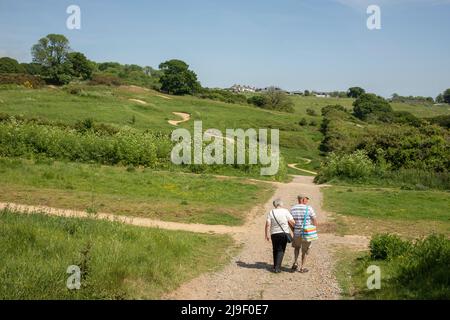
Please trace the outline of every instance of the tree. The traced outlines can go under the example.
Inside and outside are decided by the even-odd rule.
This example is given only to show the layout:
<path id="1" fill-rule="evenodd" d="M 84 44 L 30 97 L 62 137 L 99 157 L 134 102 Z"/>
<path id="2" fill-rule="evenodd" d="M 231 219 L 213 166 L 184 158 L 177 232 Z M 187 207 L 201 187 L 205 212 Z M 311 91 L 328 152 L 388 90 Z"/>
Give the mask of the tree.
<path id="1" fill-rule="evenodd" d="M 435 98 L 436 103 L 444 103 L 444 99 L 443 94 L 439 94 L 436 98 L 436 100 Z"/>
<path id="2" fill-rule="evenodd" d="M 72 71 L 72 75 L 78 78 L 80 78 L 84 80 L 91 79 L 94 66 L 85 56 L 85 55 L 79 52 L 70 52 L 72 53 L 68 53 L 67 58 L 70 63 L 71 63 L 73 72 Z"/>
<path id="3" fill-rule="evenodd" d="M 353 104 L 354 108 L 353 110 L 354 116 L 362 120 L 366 120 L 370 118 L 379 119 L 393 112 L 392 108 L 388 102 L 383 98 L 374 94 L 363 94 L 357 98 Z"/>
<path id="4" fill-rule="evenodd" d="M 41 75 L 43 71 L 42 67 L 40 64 L 36 63 L 21 63 L 21 65 L 24 69 L 25 73 L 32 75 Z"/>
<path id="5" fill-rule="evenodd" d="M 43 75 L 48 81 L 57 84 L 64 84 L 70 82 L 73 72 L 72 65 L 68 59 L 68 56 L 70 48 L 68 39 L 64 35 L 54 34 L 50 34 L 42 38 L 32 48 L 33 62 L 40 64 L 43 68 Z"/>
<path id="6" fill-rule="evenodd" d="M 3 57 L 1 58 L 0 59 L 0 73 L 24 73 L 25 69 L 18 62 L 18 61 L 12 58 L 8 57 Z"/>
<path id="7" fill-rule="evenodd" d="M 273 87 L 269 87 L 265 93 L 264 92 L 265 104 L 265 108 L 269 109 L 289 112 L 293 112 L 294 111 L 293 107 L 293 103 L 287 94 L 281 90 L 276 89 L 278 88 Z"/>
<path id="8" fill-rule="evenodd" d="M 446 90 L 445 90 L 442 96 L 443 96 L 443 101 L 448 104 L 450 104 L 450 88 Z"/>
<path id="9" fill-rule="evenodd" d="M 347 92 L 347 96 L 351 98 L 355 98 L 355 99 L 360 97 L 361 95 L 365 93 L 365 90 L 363 88 L 359 87 L 350 87 Z"/>
<path id="10" fill-rule="evenodd" d="M 309 90 L 305 90 L 304 92 L 304 96 L 310 96 L 311 94 Z"/>
<path id="11" fill-rule="evenodd" d="M 201 87 L 200 83 L 197 80 L 197 75 L 191 70 L 189 70 L 189 65 L 183 61 L 174 59 L 161 63 L 159 66 L 159 68 L 163 73 L 160 79 L 161 86 L 161 90 L 170 94 L 180 95 L 189 94 L 193 94 L 200 91 Z"/>

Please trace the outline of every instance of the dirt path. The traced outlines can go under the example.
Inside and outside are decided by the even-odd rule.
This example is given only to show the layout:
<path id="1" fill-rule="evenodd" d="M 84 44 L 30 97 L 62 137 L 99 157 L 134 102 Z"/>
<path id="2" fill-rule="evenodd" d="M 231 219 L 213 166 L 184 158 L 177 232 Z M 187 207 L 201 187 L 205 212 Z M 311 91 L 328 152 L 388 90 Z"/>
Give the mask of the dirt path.
<path id="1" fill-rule="evenodd" d="M 302 169 L 295 166 L 298 164 L 288 164 L 288 167 L 304 172 L 309 173 L 315 175 L 317 175 L 317 172 L 311 171 L 304 169 Z"/>
<path id="2" fill-rule="evenodd" d="M 11 203 L 4 203 L 0 202 L 0 210 L 7 208 L 15 212 L 22 213 L 41 213 L 51 215 L 68 217 L 89 218 L 102 219 L 112 221 L 116 221 L 137 226 L 158 228 L 170 230 L 179 230 L 202 233 L 229 234 L 233 236 L 236 234 L 244 231 L 244 227 L 235 227 L 219 225 L 189 224 L 157 220 L 145 218 L 137 217 L 120 216 L 106 213 L 88 214 L 87 212 L 72 210 L 55 208 L 44 206 L 36 206 Z"/>
<path id="3" fill-rule="evenodd" d="M 181 112 L 172 112 L 173 114 L 178 116 L 182 118 L 182 120 L 169 120 L 168 123 L 172 125 L 176 126 L 180 123 L 186 122 L 186 121 L 190 120 L 190 114 Z"/>
<path id="4" fill-rule="evenodd" d="M 291 247 L 287 248 L 283 264 L 283 272 L 279 274 L 274 274 L 269 271 L 272 263 L 272 253 L 271 244 L 264 240 L 264 225 L 267 212 L 272 208 L 271 200 L 259 208 L 255 208 L 252 213 L 253 218 L 245 227 L 244 232 L 237 233 L 235 237 L 242 247 L 238 255 L 232 258 L 230 263 L 220 271 L 203 275 L 183 285 L 175 291 L 165 296 L 165 299 L 304 299 L 338 299 L 340 295 L 340 290 L 333 273 L 334 267 L 332 252 L 337 249 L 339 245 L 351 246 L 355 249 L 363 249 L 367 247 L 367 238 L 356 236 L 339 237 L 329 233 L 325 233 L 330 219 L 325 211 L 321 210 L 322 194 L 319 187 L 313 183 L 313 177 L 296 176 L 292 182 L 287 184 L 279 184 L 273 199 L 279 197 L 283 199 L 286 207 L 290 207 L 296 200 L 296 195 L 301 192 L 309 194 L 311 198 L 311 203 L 318 213 L 320 240 L 314 243 L 310 253 L 308 265 L 310 272 L 305 274 L 288 272 L 293 260 L 293 251 Z"/>
<path id="5" fill-rule="evenodd" d="M 135 102 L 143 105 L 147 105 L 147 102 L 144 101 L 139 99 L 129 99 L 129 101 Z"/>

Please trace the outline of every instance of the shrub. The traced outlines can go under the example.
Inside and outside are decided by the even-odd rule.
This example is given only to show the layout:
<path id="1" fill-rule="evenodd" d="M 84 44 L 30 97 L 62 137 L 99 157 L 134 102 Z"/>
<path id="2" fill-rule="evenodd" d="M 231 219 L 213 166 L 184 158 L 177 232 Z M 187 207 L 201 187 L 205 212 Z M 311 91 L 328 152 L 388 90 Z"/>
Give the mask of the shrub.
<path id="1" fill-rule="evenodd" d="M 234 93 L 226 90 L 216 89 L 211 89 L 203 88 L 200 93 L 196 94 L 197 97 L 204 99 L 209 99 L 213 100 L 220 101 L 227 103 L 245 104 L 247 103 L 247 99 L 245 95 Z"/>
<path id="2" fill-rule="evenodd" d="M 311 116 L 317 116 L 317 112 L 313 109 L 307 108 L 309 109 L 306 109 L 307 114 Z"/>
<path id="3" fill-rule="evenodd" d="M 316 120 L 312 120 L 309 122 L 309 126 L 317 126 L 317 124 L 318 124 Z"/>
<path id="4" fill-rule="evenodd" d="M 118 86 L 123 84 L 120 78 L 117 77 L 112 75 L 99 74 L 95 74 L 89 82 L 90 85 L 101 85 L 114 86 Z"/>
<path id="5" fill-rule="evenodd" d="M 158 149 L 162 148 L 167 150 L 166 145 L 172 143 L 166 138 L 161 138 L 147 132 L 141 132 L 129 130 L 120 131 L 115 136 L 101 136 L 92 130 L 81 132 L 71 129 L 31 124 L 4 123 L 0 125 L 0 156 L 15 156 L 42 155 L 56 159 L 84 162 L 95 162 L 103 164 L 118 164 L 154 167 L 167 165 L 169 158 L 167 153 L 160 157 Z M 86 121 L 83 126 L 91 126 Z"/>
<path id="6" fill-rule="evenodd" d="M 439 125 L 440 126 L 445 128 L 450 129 L 450 115 L 441 115 L 431 118 L 426 119 L 430 122 L 430 123 Z"/>
<path id="7" fill-rule="evenodd" d="M 260 95 L 256 95 L 249 98 L 248 98 L 247 102 L 250 104 L 252 104 L 258 107 L 263 107 L 265 104 L 265 100 L 264 96 Z"/>
<path id="8" fill-rule="evenodd" d="M 405 298 L 438 299 L 448 299 L 450 296 L 450 279 L 449 275 L 450 257 L 450 240 L 443 235 L 436 235 L 434 234 L 422 240 L 417 241 L 412 247 L 407 256 L 398 260 L 397 273 L 393 281 L 393 285 L 398 288 L 406 289 L 404 293 Z"/>
<path id="9" fill-rule="evenodd" d="M 414 169 L 429 170 L 437 172 L 445 172 L 450 166 L 450 159 L 449 155 L 450 147 L 450 141 L 447 134 L 444 129 L 436 126 L 424 126 L 417 128 L 410 126 L 389 125 L 370 129 L 366 135 L 362 138 L 360 143 L 355 147 L 358 149 L 364 149 L 372 160 L 384 159 L 390 166 L 393 170 L 406 169 Z"/>
<path id="10" fill-rule="evenodd" d="M 0 60 L 0 74 L 5 73 L 24 73 L 26 72 L 24 67 L 18 63 L 18 61 L 12 58 L 6 57 L 1 57 Z"/>
<path id="11" fill-rule="evenodd" d="M 371 240 L 369 245 L 370 249 L 370 255 L 371 259 L 376 260 L 387 260 L 389 261 L 406 253 L 407 253 L 411 246 L 409 242 L 403 240 L 399 237 L 395 235 L 385 234 L 381 234 L 379 235 L 375 235 Z"/>
<path id="12" fill-rule="evenodd" d="M 14 84 L 24 86 L 28 88 L 37 88 L 42 87 L 45 83 L 43 79 L 38 76 L 29 75 L 25 74 L 0 74 L 0 84 Z"/>
<path id="13" fill-rule="evenodd" d="M 299 125 L 302 126 L 306 126 L 308 123 L 306 118 L 302 118 L 299 122 Z"/>
<path id="14" fill-rule="evenodd" d="M 361 268 L 357 271 L 364 280 L 364 284 L 361 291 L 363 298 L 371 297 L 377 299 L 448 299 L 450 296 L 450 279 L 448 269 L 450 262 L 450 241 L 447 236 L 443 235 L 432 234 L 423 239 L 418 239 L 411 241 L 403 240 L 395 235 L 383 234 L 381 235 L 375 235 L 370 242 L 370 254 L 364 259 L 360 259 L 362 262 Z M 368 291 L 365 286 L 367 277 L 366 270 L 367 266 L 372 265 L 374 260 L 383 268 L 383 284 L 380 290 Z"/>
<path id="15" fill-rule="evenodd" d="M 375 166 L 363 150 L 358 150 L 350 154 L 339 155 L 335 153 L 331 153 L 326 160 L 321 166 L 318 176 L 316 178 L 316 182 L 325 182 L 337 177 L 353 179 L 357 179 L 366 178 L 372 175 L 375 170 Z"/>
<path id="16" fill-rule="evenodd" d="M 75 85 L 67 85 L 69 86 L 65 86 L 64 89 L 67 93 L 74 95 L 83 95 L 84 91 L 82 87 L 83 86 Z"/>

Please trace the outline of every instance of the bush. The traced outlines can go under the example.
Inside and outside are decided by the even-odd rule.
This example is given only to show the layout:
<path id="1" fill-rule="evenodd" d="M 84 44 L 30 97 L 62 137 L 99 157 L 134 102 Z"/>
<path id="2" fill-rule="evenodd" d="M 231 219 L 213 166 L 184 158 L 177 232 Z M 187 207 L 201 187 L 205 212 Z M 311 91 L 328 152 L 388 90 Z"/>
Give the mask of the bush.
<path id="1" fill-rule="evenodd" d="M 160 155 L 159 149 L 169 150 L 166 145 L 172 145 L 169 139 L 156 136 L 150 133 L 127 130 L 121 131 L 113 136 L 101 136 L 91 129 L 81 132 L 69 128 L 64 129 L 56 127 L 31 124 L 4 123 L 0 125 L 0 156 L 19 156 L 42 155 L 56 159 L 83 162 L 94 162 L 104 164 L 140 165 L 150 167 L 165 166 L 169 161 L 169 154 Z M 85 121 L 84 126 L 90 128 L 92 124 Z"/>
<path id="2" fill-rule="evenodd" d="M 340 111 L 345 113 L 348 112 L 346 108 L 341 105 L 327 105 L 321 109 L 322 116 L 326 116 L 330 111 Z"/>
<path id="3" fill-rule="evenodd" d="M 306 126 L 308 123 L 306 118 L 302 118 L 299 122 L 299 125 L 302 126 Z"/>
<path id="4" fill-rule="evenodd" d="M 382 159 L 394 170 L 405 169 L 413 169 L 428 170 L 438 172 L 445 172 L 450 166 L 450 159 L 449 155 L 450 149 L 450 141 L 445 129 L 435 126 L 423 126 L 419 128 L 408 126 L 391 125 L 381 127 L 373 128 L 362 138 L 360 143 L 355 147 L 358 149 L 364 149 L 372 160 L 375 161 Z"/>
<path id="5" fill-rule="evenodd" d="M 100 74 L 95 74 L 89 82 L 90 85 L 101 85 L 114 86 L 118 86 L 123 84 L 120 78 L 116 77 L 116 76 Z"/>
<path id="6" fill-rule="evenodd" d="M 371 240 L 369 245 L 370 249 L 370 255 L 371 259 L 376 260 L 385 260 L 389 261 L 406 253 L 407 253 L 411 246 L 409 242 L 403 240 L 399 237 L 395 235 L 385 234 L 381 234 L 379 235 L 375 235 Z"/>
<path id="7" fill-rule="evenodd" d="M 64 90 L 68 93 L 73 95 L 77 95 L 82 96 L 84 94 L 84 90 L 83 90 L 82 86 L 76 85 L 68 85 L 64 87 Z"/>
<path id="8" fill-rule="evenodd" d="M 25 73 L 26 71 L 24 67 L 18 63 L 18 61 L 12 58 L 6 57 L 1 57 L 0 60 L 0 74 L 7 73 Z"/>
<path id="9" fill-rule="evenodd" d="M 434 124 L 436 124 L 447 129 L 450 129 L 450 115 L 441 115 L 431 118 L 426 119 L 431 123 Z"/>
<path id="10" fill-rule="evenodd" d="M 28 88 L 39 88 L 46 84 L 45 83 L 43 79 L 38 76 L 29 75 L 25 74 L 0 74 L 0 84 L 14 84 L 24 86 Z"/>
<path id="11" fill-rule="evenodd" d="M 448 268 L 450 264 L 450 240 L 444 235 L 439 235 L 433 234 L 423 239 L 412 241 L 403 240 L 395 235 L 384 234 L 374 236 L 370 243 L 370 254 L 367 259 L 363 259 L 365 267 L 360 269 L 364 274 L 364 279 L 366 279 L 365 269 L 368 265 L 373 264 L 372 260 L 379 260 L 378 264 L 383 267 L 383 284 L 380 290 L 369 292 L 364 287 L 363 291 L 369 296 L 379 299 L 450 299 L 450 280 Z"/>
<path id="12" fill-rule="evenodd" d="M 353 112 L 354 116 L 362 120 L 377 120 L 384 115 L 388 114 L 393 112 L 392 108 L 388 102 L 383 98 L 374 94 L 363 94 L 357 98 L 353 104 L 354 107 Z"/>
<path id="13" fill-rule="evenodd" d="M 317 116 L 317 112 L 313 109 L 307 108 L 309 109 L 306 109 L 307 114 L 311 116 Z"/>
<path id="14" fill-rule="evenodd" d="M 417 241 L 412 247 L 407 256 L 402 259 L 398 259 L 397 273 L 393 280 L 393 285 L 404 290 L 403 294 L 405 298 L 438 299 L 450 299 L 450 278 L 449 274 L 450 258 L 450 240 L 443 235 L 432 235 L 424 239 Z"/>
<path id="15" fill-rule="evenodd" d="M 321 166 L 319 172 L 314 181 L 321 183 L 325 182 L 337 177 L 353 179 L 359 179 L 366 178 L 372 175 L 375 170 L 375 166 L 372 161 L 371 161 L 364 150 L 358 150 L 350 154 L 339 155 L 335 153 L 331 153 L 326 160 Z"/>
<path id="16" fill-rule="evenodd" d="M 249 98 L 248 98 L 247 102 L 250 104 L 252 104 L 258 107 L 263 107 L 265 105 L 266 101 L 264 96 L 260 95 L 256 95 Z"/>
<path id="17" fill-rule="evenodd" d="M 226 103 L 245 104 L 247 103 L 247 99 L 245 95 L 234 93 L 226 90 L 216 89 L 211 89 L 203 88 L 200 93 L 196 94 L 197 97 L 204 99 L 209 99 L 224 102 Z"/>

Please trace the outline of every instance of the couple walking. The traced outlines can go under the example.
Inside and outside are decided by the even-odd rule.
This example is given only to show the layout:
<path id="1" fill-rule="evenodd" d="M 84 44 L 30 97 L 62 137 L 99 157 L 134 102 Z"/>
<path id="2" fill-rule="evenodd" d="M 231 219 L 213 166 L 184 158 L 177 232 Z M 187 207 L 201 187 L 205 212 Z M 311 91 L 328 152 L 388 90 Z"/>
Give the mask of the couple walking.
<path id="1" fill-rule="evenodd" d="M 267 217 L 265 229 L 265 237 L 267 241 L 272 241 L 274 266 L 273 267 L 273 272 L 277 273 L 281 272 L 281 266 L 287 243 L 291 241 L 294 248 L 294 262 L 291 269 L 294 273 L 298 268 L 298 258 L 301 250 L 302 255 L 301 264 L 299 271 L 303 273 L 309 270 L 304 267 L 308 253 L 311 247 L 311 241 L 317 238 L 316 230 L 317 224 L 316 214 L 311 206 L 308 205 L 309 199 L 307 195 L 302 194 L 298 196 L 298 204 L 294 205 L 290 211 L 284 208 L 281 199 L 277 199 L 273 201 L 274 209 L 270 211 Z M 292 240 L 290 230 L 293 230 L 294 236 Z"/>

